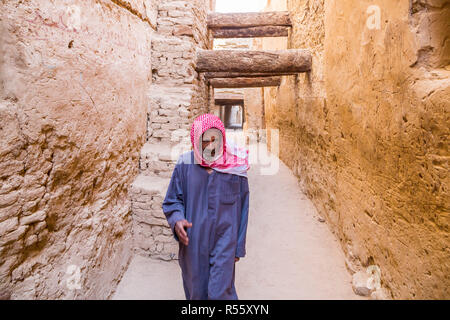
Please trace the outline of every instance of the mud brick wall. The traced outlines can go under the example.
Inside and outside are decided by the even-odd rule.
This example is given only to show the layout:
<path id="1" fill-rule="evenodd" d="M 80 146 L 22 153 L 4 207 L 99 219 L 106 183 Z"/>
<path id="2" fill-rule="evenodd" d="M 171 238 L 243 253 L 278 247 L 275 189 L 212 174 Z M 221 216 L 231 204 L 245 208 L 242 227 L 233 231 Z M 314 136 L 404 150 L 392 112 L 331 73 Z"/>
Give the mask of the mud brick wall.
<path id="1" fill-rule="evenodd" d="M 157 29 L 152 38 L 152 68 L 153 82 L 149 90 L 147 141 L 141 151 L 140 162 L 140 174 L 133 184 L 132 201 L 134 243 L 133 250 L 138 254 L 158 259 L 169 260 L 178 258 L 178 244 L 175 240 L 162 210 L 162 203 L 176 162 L 180 154 L 190 150 L 190 129 L 194 116 L 208 112 L 210 107 L 210 94 L 208 86 L 201 75 L 195 71 L 196 50 L 199 48 L 206 49 L 213 47 L 206 27 L 206 12 L 211 10 L 213 1 L 198 0 L 182 1 L 161 0 L 157 7 Z"/>
<path id="2" fill-rule="evenodd" d="M 297 175 L 305 191 L 340 240 L 347 257 L 348 269 L 355 271 L 374 265 L 380 266 L 382 284 L 393 298 L 448 298 L 450 294 L 449 208 L 448 139 L 450 125 L 448 115 L 450 91 L 450 52 L 449 39 L 450 8 L 449 1 L 391 1 L 387 0 L 365 1 L 316 1 L 296 0 L 280 1 L 272 0 L 269 9 L 276 10 L 289 9 L 294 26 L 284 48 L 303 48 L 311 50 L 313 55 L 313 67 L 310 73 L 286 78 L 278 89 L 265 89 L 265 114 L 267 126 L 280 129 L 280 157 Z M 265 39 L 262 47 L 274 49 L 280 40 Z"/>
<path id="3" fill-rule="evenodd" d="M 132 200 L 134 240 L 135 252 L 141 255 L 164 260 L 178 259 L 178 244 L 175 239 L 165 216 L 161 209 L 163 200 L 170 181 L 166 178 L 152 177 L 151 181 L 143 176 L 139 176 L 133 185 Z"/>
<path id="4" fill-rule="evenodd" d="M 206 49 L 211 48 L 212 44 L 206 25 L 206 16 L 211 7 L 211 1 L 202 0 L 182 1 L 161 0 L 158 6 L 157 27 L 157 32 L 152 40 L 152 62 L 153 84 L 150 95 L 148 126 L 148 140 L 169 143 L 177 141 L 180 133 L 186 134 L 194 117 L 200 114 L 208 112 L 209 108 L 209 91 L 203 76 L 195 72 L 195 62 L 196 52 L 198 48 Z"/>
<path id="5" fill-rule="evenodd" d="M 5 299 L 108 298 L 127 265 L 130 254 L 129 245 L 131 225 L 129 191 L 130 184 L 138 172 L 139 152 L 145 140 L 146 127 L 147 91 L 152 79 L 150 58 L 152 25 L 156 25 L 153 1 L 117 1 L 95 0 L 52 1 L 48 0 L 16 1 L 2 1 L 0 30 L 0 296 Z"/>

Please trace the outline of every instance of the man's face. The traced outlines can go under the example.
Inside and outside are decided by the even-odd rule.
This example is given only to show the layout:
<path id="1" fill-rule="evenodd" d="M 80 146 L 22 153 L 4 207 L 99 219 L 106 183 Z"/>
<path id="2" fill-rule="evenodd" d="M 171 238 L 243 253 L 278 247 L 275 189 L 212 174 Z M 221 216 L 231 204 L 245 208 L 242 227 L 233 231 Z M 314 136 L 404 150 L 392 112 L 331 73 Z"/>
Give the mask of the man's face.
<path id="1" fill-rule="evenodd" d="M 204 132 L 201 139 L 202 147 L 202 153 L 203 157 L 207 162 L 211 162 L 215 160 L 221 156 L 223 151 L 222 144 L 222 135 L 221 131 L 215 128 L 210 128 Z"/>

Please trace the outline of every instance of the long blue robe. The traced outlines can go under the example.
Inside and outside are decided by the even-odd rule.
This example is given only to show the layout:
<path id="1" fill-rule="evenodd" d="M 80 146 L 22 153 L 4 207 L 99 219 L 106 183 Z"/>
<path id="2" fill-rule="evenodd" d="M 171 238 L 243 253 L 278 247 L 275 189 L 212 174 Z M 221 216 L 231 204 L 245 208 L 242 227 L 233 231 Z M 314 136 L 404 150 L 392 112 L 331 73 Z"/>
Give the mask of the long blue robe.
<path id="1" fill-rule="evenodd" d="M 238 298 L 234 284 L 235 276 L 235 257 L 244 257 L 246 253 L 245 246 L 248 220 L 249 202 L 249 190 L 247 177 L 223 173 L 214 170 L 210 173 L 198 164 L 194 163 L 193 150 L 181 155 L 174 169 L 171 179 L 162 207 L 165 215 L 175 238 L 179 243 L 179 262 L 182 272 L 183 283 L 186 299 L 190 300 L 199 299 L 203 300 L 212 299 L 218 299 L 225 300 Z M 192 227 L 186 229 L 189 240 L 187 247 L 180 242 L 174 228 L 176 222 L 183 219 L 192 223 Z"/>

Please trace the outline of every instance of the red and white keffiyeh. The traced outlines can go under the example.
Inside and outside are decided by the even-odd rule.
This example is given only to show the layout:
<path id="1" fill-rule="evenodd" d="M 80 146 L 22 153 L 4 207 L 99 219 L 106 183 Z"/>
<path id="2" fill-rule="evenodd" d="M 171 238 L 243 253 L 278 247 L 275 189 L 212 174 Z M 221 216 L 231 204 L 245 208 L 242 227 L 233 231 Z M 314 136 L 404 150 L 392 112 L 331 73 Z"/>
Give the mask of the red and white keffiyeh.
<path id="1" fill-rule="evenodd" d="M 190 135 L 196 162 L 204 167 L 208 167 L 220 172 L 239 175 L 242 176 L 247 176 L 247 171 L 249 170 L 248 155 L 248 150 L 238 147 L 232 143 L 226 141 L 225 128 L 220 118 L 212 114 L 204 114 L 197 117 L 192 124 Z M 202 150 L 201 139 L 204 132 L 211 128 L 216 128 L 222 133 L 222 145 L 223 151 L 221 157 L 220 157 L 212 162 L 206 162 L 202 155 L 203 154 Z"/>

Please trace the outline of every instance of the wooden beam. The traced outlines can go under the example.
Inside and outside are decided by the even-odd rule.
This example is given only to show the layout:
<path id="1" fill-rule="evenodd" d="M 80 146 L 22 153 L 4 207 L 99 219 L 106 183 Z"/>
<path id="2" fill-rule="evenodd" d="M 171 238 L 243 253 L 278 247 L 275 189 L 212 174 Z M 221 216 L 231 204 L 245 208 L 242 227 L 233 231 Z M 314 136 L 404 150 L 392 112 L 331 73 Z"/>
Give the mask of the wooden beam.
<path id="1" fill-rule="evenodd" d="M 244 94 L 242 93 L 219 92 L 218 92 L 214 92 L 215 104 L 218 105 L 243 105 L 244 103 Z"/>
<path id="2" fill-rule="evenodd" d="M 244 104 L 244 100 L 242 99 L 217 99 L 216 97 L 215 101 L 215 105 L 242 105 Z"/>
<path id="3" fill-rule="evenodd" d="M 231 72 L 205 72 L 204 74 L 207 79 L 220 78 L 246 78 L 259 77 L 257 78 L 264 77 L 284 76 L 291 75 L 295 75 L 299 73 L 297 72 L 286 72 L 282 73 L 278 72 L 266 73 L 251 73 Z"/>
<path id="4" fill-rule="evenodd" d="M 279 11 L 277 12 L 260 12 L 238 13 L 209 13 L 207 19 L 207 23 L 208 27 L 212 29 L 223 28 L 238 28 L 247 27 L 270 26 L 291 26 L 292 24 L 289 16 L 289 12 L 285 11 Z"/>
<path id="5" fill-rule="evenodd" d="M 281 26 L 262 26 L 260 27 L 236 28 L 214 29 L 213 28 L 212 33 L 214 38 L 245 38 L 268 37 L 284 37 L 288 36 L 288 28 Z"/>
<path id="6" fill-rule="evenodd" d="M 252 50 L 208 50 L 198 49 L 197 54 L 197 59 L 196 68 L 198 72 L 230 72 L 253 73 L 297 73 L 310 71 L 312 62 L 311 54 L 309 50 L 295 49 L 272 51 L 268 50 L 264 51 Z"/>
<path id="7" fill-rule="evenodd" d="M 209 80 L 210 85 L 216 88 L 243 88 L 258 87 L 279 86 L 281 83 L 281 77 L 266 77 L 264 78 L 215 78 Z"/>

